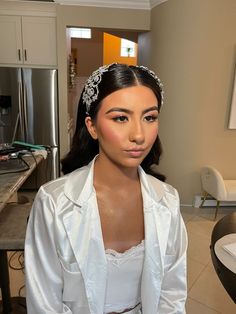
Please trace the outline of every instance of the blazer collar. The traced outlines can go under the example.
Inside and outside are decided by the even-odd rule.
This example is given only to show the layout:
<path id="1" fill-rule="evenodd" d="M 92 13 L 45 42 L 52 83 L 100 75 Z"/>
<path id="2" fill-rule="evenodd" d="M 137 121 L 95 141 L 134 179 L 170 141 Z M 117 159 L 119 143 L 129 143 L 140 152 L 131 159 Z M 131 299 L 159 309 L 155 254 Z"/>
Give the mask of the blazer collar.
<path id="1" fill-rule="evenodd" d="M 74 171 L 68 175 L 65 185 L 64 190 L 65 195 L 74 203 L 78 205 L 82 208 L 84 203 L 86 203 L 91 196 L 94 191 L 93 181 L 94 173 L 94 164 L 97 156 L 95 156 L 93 160 L 86 166 Z M 155 178 L 151 176 L 146 174 L 140 165 L 138 169 L 140 180 L 142 187 L 143 191 L 146 191 L 150 196 L 149 200 L 151 199 L 157 203 L 164 195 L 164 190 L 163 185 L 160 181 Z M 155 183 L 153 187 L 154 181 Z"/>
<path id="2" fill-rule="evenodd" d="M 94 191 L 93 182 L 94 170 L 94 166 L 95 160 L 97 156 L 95 156 L 95 157 L 88 165 L 78 169 L 69 174 L 67 179 L 65 183 L 64 192 L 67 198 L 71 200 L 74 203 L 80 206 L 81 207 L 86 203 L 91 196 Z"/>
<path id="3" fill-rule="evenodd" d="M 148 206 L 153 204 L 153 202 L 150 203 L 150 200 L 155 202 L 159 202 L 163 197 L 164 196 L 164 192 L 163 183 L 161 182 L 157 179 L 152 176 L 145 173 L 141 166 L 138 169 L 140 179 L 142 190 L 142 194 L 146 194 L 150 196 L 149 197 L 146 201 L 145 205 Z"/>

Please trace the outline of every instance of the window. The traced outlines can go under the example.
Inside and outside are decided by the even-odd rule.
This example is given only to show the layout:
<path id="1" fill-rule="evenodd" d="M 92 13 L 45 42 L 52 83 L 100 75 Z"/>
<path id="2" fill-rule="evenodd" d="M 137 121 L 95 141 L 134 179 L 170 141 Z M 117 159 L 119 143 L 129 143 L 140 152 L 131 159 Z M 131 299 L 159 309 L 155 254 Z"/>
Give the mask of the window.
<path id="1" fill-rule="evenodd" d="M 91 39 L 91 29 L 85 28 L 70 28 L 70 34 L 72 38 L 84 38 Z"/>
<path id="2" fill-rule="evenodd" d="M 135 57 L 135 44 L 136 46 L 135 42 L 130 41 L 125 39 L 121 39 L 121 56 L 124 57 Z"/>

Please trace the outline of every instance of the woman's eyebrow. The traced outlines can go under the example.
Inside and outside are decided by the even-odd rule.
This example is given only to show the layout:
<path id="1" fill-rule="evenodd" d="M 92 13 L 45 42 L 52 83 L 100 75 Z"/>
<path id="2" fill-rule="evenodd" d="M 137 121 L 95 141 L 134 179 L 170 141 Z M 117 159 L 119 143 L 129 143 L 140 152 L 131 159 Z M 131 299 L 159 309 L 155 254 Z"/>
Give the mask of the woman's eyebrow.
<path id="1" fill-rule="evenodd" d="M 156 106 L 153 106 L 144 110 L 143 113 L 144 114 L 150 111 L 156 110 L 157 112 L 158 110 L 157 104 Z"/>
<path id="2" fill-rule="evenodd" d="M 105 113 L 107 114 L 111 112 L 123 112 L 128 114 L 132 114 L 134 112 L 128 109 L 119 107 L 115 107 L 110 109 Z M 153 106 L 151 107 L 150 107 L 142 111 L 142 114 L 144 114 L 150 111 L 151 111 L 155 110 L 158 111 L 158 107 L 157 106 Z"/>
<path id="3" fill-rule="evenodd" d="M 107 114 L 111 112 L 117 112 L 118 111 L 119 112 L 132 113 L 132 111 L 128 109 L 125 108 L 115 107 L 110 109 L 105 113 Z"/>

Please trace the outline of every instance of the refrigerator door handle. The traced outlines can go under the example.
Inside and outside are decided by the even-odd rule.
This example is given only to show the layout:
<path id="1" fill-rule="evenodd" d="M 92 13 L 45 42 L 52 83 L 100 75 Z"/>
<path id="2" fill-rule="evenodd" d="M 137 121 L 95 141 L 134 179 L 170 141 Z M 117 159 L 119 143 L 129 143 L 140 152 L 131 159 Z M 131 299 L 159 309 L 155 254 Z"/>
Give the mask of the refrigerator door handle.
<path id="1" fill-rule="evenodd" d="M 18 58 L 20 62 L 21 60 L 21 51 L 22 50 L 18 49 Z"/>
<path id="2" fill-rule="evenodd" d="M 26 90 L 26 86 L 24 83 L 23 87 L 24 85 L 23 98 L 23 106 L 24 118 L 24 122 L 25 136 L 27 140 L 28 137 L 28 119 L 27 104 Z"/>
<path id="3" fill-rule="evenodd" d="M 14 142 L 16 138 L 17 131 L 20 119 L 20 113 L 18 112 L 15 124 L 12 138 L 11 142 Z"/>
<path id="4" fill-rule="evenodd" d="M 24 49 L 25 61 L 27 61 L 27 51 L 28 50 Z"/>
<path id="5" fill-rule="evenodd" d="M 19 119 L 20 127 L 21 137 L 25 138 L 24 129 L 24 122 L 22 108 L 22 103 L 23 99 L 22 94 L 22 82 L 19 82 L 18 89 L 18 101 L 19 115 Z"/>

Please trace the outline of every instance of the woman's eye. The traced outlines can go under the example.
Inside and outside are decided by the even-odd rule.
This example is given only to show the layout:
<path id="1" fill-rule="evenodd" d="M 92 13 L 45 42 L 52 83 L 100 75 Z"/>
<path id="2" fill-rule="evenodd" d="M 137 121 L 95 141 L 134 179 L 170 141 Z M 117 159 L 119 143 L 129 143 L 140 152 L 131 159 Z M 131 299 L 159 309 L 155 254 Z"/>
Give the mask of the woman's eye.
<path id="1" fill-rule="evenodd" d="M 129 119 L 125 116 L 120 116 L 112 118 L 114 121 L 119 122 L 124 122 L 128 120 Z"/>
<path id="2" fill-rule="evenodd" d="M 148 122 L 150 122 L 157 121 L 158 117 L 159 116 L 153 115 L 148 115 L 150 116 L 145 116 L 144 119 Z"/>

